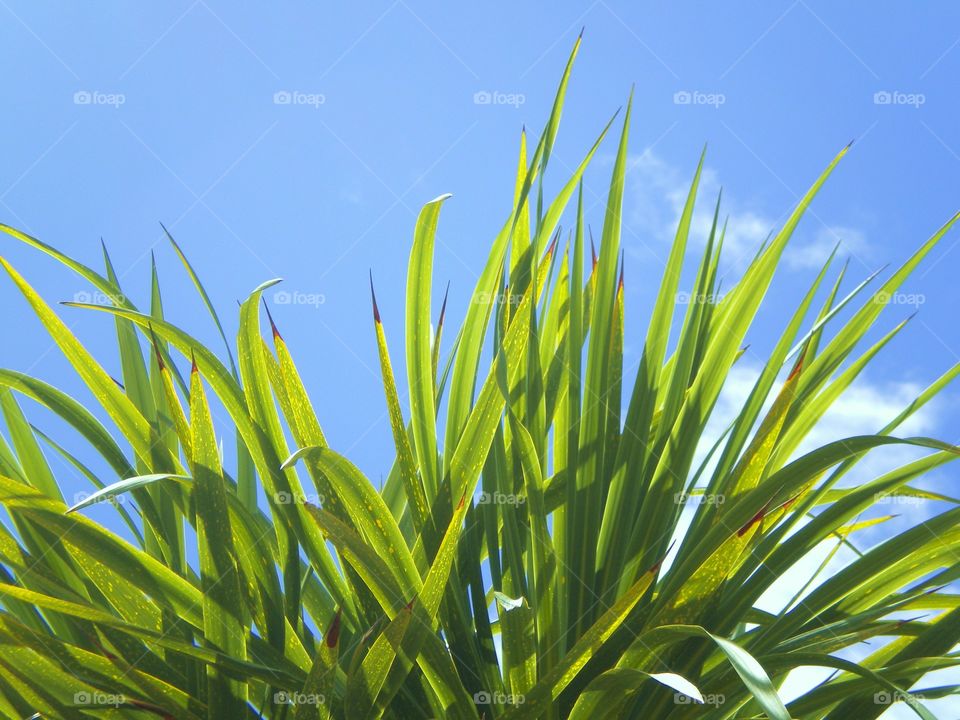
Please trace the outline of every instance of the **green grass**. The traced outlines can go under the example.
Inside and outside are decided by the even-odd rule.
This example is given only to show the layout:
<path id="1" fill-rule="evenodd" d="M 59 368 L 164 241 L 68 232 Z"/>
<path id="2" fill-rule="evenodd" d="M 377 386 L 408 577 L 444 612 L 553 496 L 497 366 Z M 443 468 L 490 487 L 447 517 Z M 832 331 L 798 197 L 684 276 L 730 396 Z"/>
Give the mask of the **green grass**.
<path id="1" fill-rule="evenodd" d="M 81 305 L 115 323 L 122 380 L 118 383 L 9 263 L 2 264 L 100 407 L 88 409 L 49 383 L 13 370 L 0 370 L 0 406 L 8 432 L 0 444 L 0 499 L 11 521 L 0 527 L 0 712 L 4 717 L 343 718 L 874 718 L 889 707 L 874 697 L 899 698 L 923 718 L 934 717 L 910 692 L 930 672 L 957 665 L 960 597 L 945 588 L 957 578 L 960 506 L 911 484 L 957 456 L 958 449 L 932 439 L 899 437 L 898 428 L 960 373 L 954 365 L 877 434 L 839 438 L 806 453 L 798 450 L 829 409 L 906 322 L 890 326 L 885 303 L 951 227 L 954 216 L 885 281 L 871 277 L 847 291 L 831 257 L 795 304 L 747 399 L 702 463 L 708 423 L 800 218 L 847 150 L 841 151 L 722 298 L 717 274 L 725 233 L 718 203 L 709 237 L 689 239 L 702 158 L 663 272 L 637 368 L 625 368 L 621 231 L 631 105 L 607 126 L 553 199 L 544 196 L 543 185 L 579 40 L 565 69 L 550 117 L 535 146 L 522 143 L 514 199 L 458 327 L 451 307 L 434 327 L 433 254 L 445 196 L 424 205 L 415 226 L 407 277 L 405 381 L 394 378 L 386 331 L 373 298 L 373 329 L 396 454 L 382 492 L 328 441 L 278 328 L 267 341 L 259 287 L 240 305 L 239 332 L 232 348 L 204 289 L 179 246 L 169 238 L 227 347 L 208 348 L 164 316 L 155 270 L 150 300 L 140 310 L 124 295 L 106 255 L 102 274 L 11 227 L 3 231 L 66 265 L 111 300 L 105 306 Z M 885 520 L 859 516 L 890 494 L 946 500 L 947 510 L 865 551 L 835 572 L 809 576 L 808 592 L 776 614 L 757 609 L 757 600 L 816 548 L 858 547 L 857 532 Z M 598 149 L 621 126 L 596 259 L 589 263 L 581 178 Z M 920 448 L 919 459 L 856 486 L 837 483 L 873 448 L 898 444 Z M 90 445 L 80 458 L 30 423 L 19 407 L 24 402 L 48 407 Z M 46 456 L 56 452 L 91 481 L 95 494 L 69 509 Z M 777 691 L 792 668 L 832 668 L 833 675 L 786 706 Z M 85 507 L 122 495 L 115 508 L 131 542 L 84 517 Z M 691 525 L 676 538 L 685 496 L 701 496 Z M 839 656 L 870 641 L 870 653 L 857 665 Z M 236 436 L 236 457 L 222 458 L 218 438 Z M 696 262 L 694 285 L 681 288 L 681 269 Z M 861 347 L 874 327 L 893 328 L 872 346 Z M 110 474 L 98 477 L 83 464 L 95 455 Z M 925 699 L 951 695 L 955 687 L 919 690 Z M 212 397 L 226 415 L 215 424 L 209 408 Z M 440 336 L 454 337 L 450 354 L 440 353 Z"/>

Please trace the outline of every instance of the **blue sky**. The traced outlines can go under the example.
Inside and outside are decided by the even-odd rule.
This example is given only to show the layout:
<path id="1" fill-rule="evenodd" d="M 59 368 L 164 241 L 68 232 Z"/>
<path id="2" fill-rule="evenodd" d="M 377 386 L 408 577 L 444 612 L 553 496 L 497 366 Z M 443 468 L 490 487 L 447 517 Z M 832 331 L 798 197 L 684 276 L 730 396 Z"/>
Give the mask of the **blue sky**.
<path id="1" fill-rule="evenodd" d="M 389 335 L 400 353 L 404 272 L 415 213 L 422 203 L 446 191 L 456 196 L 443 208 L 436 285 L 450 281 L 453 318 L 463 310 L 488 241 L 508 210 L 520 127 L 541 128 L 570 46 L 585 25 L 585 41 L 574 72 L 556 153 L 554 183 L 575 163 L 636 84 L 632 145 L 635 163 L 627 200 L 628 323 L 638 338 L 666 251 L 676 193 L 683 191 L 705 142 L 713 189 L 722 185 L 741 253 L 762 240 L 839 148 L 858 140 L 798 233 L 795 262 L 782 273 L 782 297 L 794 297 L 824 249 L 843 239 L 854 279 L 901 259 L 957 209 L 960 139 L 953 85 L 960 59 L 955 28 L 960 9 L 944 2 L 876 13 L 867 3 L 745 2 L 721 8 L 605 2 L 545 8 L 493 3 L 473 8 L 396 1 L 348 8 L 293 2 L 267 11 L 202 0 L 133 9 L 125 3 L 99 3 L 95 9 L 7 1 L 0 5 L 5 99 L 0 218 L 92 264 L 99 263 L 99 238 L 107 243 L 130 296 L 144 298 L 151 249 L 156 250 L 170 315 L 204 338 L 214 337 L 159 230 L 164 221 L 192 259 L 230 327 L 236 301 L 265 279 L 283 276 L 285 289 L 315 302 L 277 308 L 276 317 L 295 352 L 336 446 L 354 453 L 373 476 L 380 472 L 389 446 L 369 316 L 365 274 L 373 269 Z M 950 309 L 958 301 L 952 236 L 908 287 L 926 300 L 907 340 L 881 359 L 875 378 L 924 382 L 957 359 L 960 345 Z M 0 349 L 0 363 L 75 385 L 9 283 L 0 283 L 3 304 L 18 329 L 18 343 Z M 47 297 L 68 299 L 86 289 L 40 254 L 6 240 L 0 249 Z M 113 328 L 102 318 L 67 309 L 67 319 L 95 349 L 107 350 Z M 608 142 L 588 179 L 588 198 L 597 225 L 614 143 Z M 757 327 L 756 343 L 779 326 L 774 302 Z M 475 103 L 475 93 L 491 93 L 491 104 Z M 892 103 L 875 103 L 875 93 L 887 93 Z"/>
<path id="2" fill-rule="evenodd" d="M 151 250 L 156 252 L 169 317 L 211 343 L 217 337 L 159 229 L 163 221 L 192 259 L 232 334 L 236 302 L 266 278 L 285 277 L 279 289 L 304 302 L 284 304 L 268 293 L 282 332 L 295 353 L 333 447 L 353 457 L 375 481 L 389 469 L 390 436 L 378 377 L 366 279 L 372 269 L 398 375 L 402 377 L 403 279 L 415 215 L 422 203 L 447 191 L 455 195 L 443 208 L 435 269 L 437 292 L 450 280 L 450 316 L 461 318 L 488 243 L 509 209 L 520 128 L 542 128 L 569 48 L 584 25 L 584 44 L 574 71 L 552 169 L 556 186 L 635 85 L 626 227 L 628 361 L 634 358 L 668 246 L 678 194 L 684 192 L 704 143 L 709 144 L 703 210 L 721 185 L 732 230 L 729 270 L 767 235 L 837 151 L 854 138 L 853 149 L 817 200 L 782 268 L 779 283 L 750 337 L 760 357 L 825 251 L 841 240 L 853 283 L 887 263 L 897 264 L 960 207 L 960 105 L 955 82 L 960 66 L 960 7 L 948 1 L 884 7 L 865 2 L 627 3 L 613 0 L 574 4 L 372 2 L 360 4 L 287 3 L 261 6 L 203 0 L 136 6 L 118 1 L 81 5 L 0 0 L 3 112 L 0 218 L 95 266 L 103 237 L 129 295 L 145 305 Z M 911 327 L 880 358 L 834 421 L 837 428 L 875 430 L 917 390 L 960 359 L 960 340 L 955 319 L 960 234 L 950 235 L 903 291 L 913 296 L 891 310 L 885 328 L 919 308 Z M 31 372 L 81 396 L 78 383 L 9 281 L 0 280 L 0 304 L 17 340 L 0 347 L 0 366 Z M 6 238 L 0 250 L 47 298 L 69 300 L 89 289 L 49 259 Z M 113 327 L 104 317 L 66 308 L 63 315 L 108 367 L 120 373 L 112 353 Z M 608 140 L 586 180 L 591 221 L 599 226 L 614 144 Z M 919 430 L 957 441 L 950 393 L 918 421 Z"/>

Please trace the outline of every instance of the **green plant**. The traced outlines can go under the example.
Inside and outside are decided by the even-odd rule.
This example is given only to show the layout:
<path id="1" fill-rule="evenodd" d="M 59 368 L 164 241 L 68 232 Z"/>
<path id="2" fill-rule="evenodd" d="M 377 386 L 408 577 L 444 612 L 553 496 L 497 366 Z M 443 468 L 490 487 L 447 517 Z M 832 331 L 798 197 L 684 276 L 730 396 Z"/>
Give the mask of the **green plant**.
<path id="1" fill-rule="evenodd" d="M 374 328 L 397 455 L 382 493 L 327 441 L 277 327 L 269 345 L 260 332 L 261 285 L 241 304 L 236 365 L 213 306 L 179 246 L 169 238 L 227 344 L 227 362 L 164 317 L 155 270 L 148 312 L 140 312 L 121 291 L 107 255 L 103 275 L 12 227 L 5 232 L 61 261 L 111 300 L 97 309 L 114 318 L 123 378 L 118 385 L 9 263 L 2 264 L 114 425 L 109 431 L 83 405 L 36 377 L 0 369 L 0 403 L 10 439 L 0 442 L 0 498 L 12 522 L 0 527 L 0 709 L 5 717 L 101 717 L 108 705 L 114 717 L 485 718 L 878 717 L 887 707 L 872 700 L 878 690 L 903 699 L 923 718 L 933 717 L 907 690 L 931 671 L 955 666 L 960 619 L 957 596 L 942 589 L 957 577 L 960 507 L 938 514 L 866 552 L 774 615 L 754 608 L 758 597 L 820 543 L 849 543 L 861 513 L 888 493 L 935 497 L 907 483 L 956 457 L 956 448 L 927 438 L 894 438 L 898 426 L 960 373 L 955 365 L 876 435 L 841 438 L 801 455 L 798 446 L 852 381 L 905 325 L 901 323 L 859 355 L 854 350 L 881 315 L 884 304 L 953 224 L 955 216 L 872 294 L 864 292 L 872 276 L 841 297 L 842 270 L 828 285 L 829 260 L 796 307 L 741 410 L 702 464 L 694 460 L 709 418 L 796 225 L 841 156 L 841 152 L 722 298 L 717 295 L 717 271 L 724 234 L 718 208 L 679 327 L 673 320 L 701 169 L 696 171 L 655 303 L 629 400 L 623 394 L 623 285 L 619 256 L 630 105 L 625 112 L 597 256 L 586 269 L 581 177 L 612 121 L 552 201 L 545 201 L 541 181 L 551 156 L 577 42 L 562 79 L 549 120 L 530 158 L 522 143 L 513 210 L 495 239 L 449 356 L 440 358 L 443 313 L 432 334 L 432 245 L 444 196 L 425 205 L 416 223 L 407 285 L 406 348 L 410 417 L 404 417 L 375 298 Z M 80 433 L 119 480 L 107 482 L 26 420 L 15 394 L 44 405 Z M 893 443 L 929 448 L 931 454 L 853 488 L 836 484 L 871 449 Z M 68 510 L 41 446 L 64 455 L 98 490 Z M 776 690 L 791 669 L 804 666 L 830 667 L 838 672 L 785 707 Z M 116 507 L 135 541 L 129 542 L 83 516 L 83 506 L 122 495 L 135 503 Z M 237 460 L 224 468 L 206 393 L 227 412 Z M 687 495 L 725 499 L 701 503 L 665 565 Z M 890 639 L 857 665 L 836 654 L 870 638 Z M 575 196 L 573 231 L 562 239 L 558 222 Z M 936 611 L 931 619 L 890 620 L 896 611 Z M 489 335 L 494 356 L 487 366 L 481 348 Z M 837 316 L 868 296 L 844 324 Z M 925 698 L 951 694 L 947 687 L 923 691 Z"/>

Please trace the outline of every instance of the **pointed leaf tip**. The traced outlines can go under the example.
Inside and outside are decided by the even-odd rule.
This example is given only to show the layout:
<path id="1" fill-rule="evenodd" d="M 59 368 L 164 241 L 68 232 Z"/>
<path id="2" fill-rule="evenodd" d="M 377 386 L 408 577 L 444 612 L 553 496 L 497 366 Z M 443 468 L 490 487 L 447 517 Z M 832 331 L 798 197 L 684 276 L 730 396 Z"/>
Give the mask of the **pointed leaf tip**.
<path id="1" fill-rule="evenodd" d="M 263 304 L 264 308 L 270 324 L 272 333 L 274 340 L 282 340 L 282 337 L 279 332 L 273 318 L 265 299 L 261 297 Z"/>
<path id="2" fill-rule="evenodd" d="M 153 349 L 158 363 L 158 367 L 162 372 L 166 367 L 160 349 L 160 343 L 153 329 L 152 324 L 148 323 L 148 329 L 151 336 Z"/>
<path id="3" fill-rule="evenodd" d="M 761 508 L 745 525 L 738 530 L 737 535 L 738 537 L 742 537 L 756 524 L 762 521 L 767 513 L 770 503 L 769 502 Z"/>
<path id="4" fill-rule="evenodd" d="M 160 225 L 164 233 L 168 240 L 173 246 L 176 250 L 178 254 L 182 255 L 182 252 L 180 246 L 163 223 L 159 222 Z"/>
<path id="5" fill-rule="evenodd" d="M 647 572 L 650 574 L 656 575 L 659 571 L 663 563 L 669 555 L 676 541 L 677 540 L 673 540 L 670 544 L 667 549 L 659 559 L 652 565 L 649 567 Z"/>
<path id="6" fill-rule="evenodd" d="M 800 493 L 798 493 L 792 497 L 785 502 L 781 509 L 785 511 L 789 509 L 800 497 Z"/>
<path id="7" fill-rule="evenodd" d="M 550 244 L 547 249 L 546 254 L 547 257 L 552 257 L 556 249 L 562 230 L 562 226 L 558 226 L 558 227 Z"/>
<path id="8" fill-rule="evenodd" d="M 788 382 L 796 377 L 801 372 L 804 362 L 808 346 L 805 344 L 803 348 L 798 355 L 797 359 L 787 379 Z"/>
<path id="9" fill-rule="evenodd" d="M 332 620 L 325 637 L 325 641 L 328 648 L 332 648 L 336 646 L 339 640 L 341 628 L 341 624 L 342 608 L 338 608 Z"/>
<path id="10" fill-rule="evenodd" d="M 440 329 L 443 325 L 450 286 L 450 281 L 448 281 L 445 291 L 444 297 L 442 303 L 437 326 Z"/>
<path id="11" fill-rule="evenodd" d="M 372 269 L 369 272 L 370 283 L 370 287 L 374 319 L 376 324 L 381 324 L 381 318 L 375 294 L 373 281 L 372 276 Z"/>

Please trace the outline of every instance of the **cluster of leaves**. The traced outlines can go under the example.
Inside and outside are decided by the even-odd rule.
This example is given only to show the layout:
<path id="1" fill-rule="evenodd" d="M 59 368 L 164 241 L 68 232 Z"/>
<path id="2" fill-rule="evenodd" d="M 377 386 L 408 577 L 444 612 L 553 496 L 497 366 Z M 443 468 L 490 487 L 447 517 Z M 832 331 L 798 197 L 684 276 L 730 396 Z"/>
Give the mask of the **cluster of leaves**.
<path id="1" fill-rule="evenodd" d="M 654 305 L 632 389 L 625 393 L 620 235 L 630 116 L 626 106 L 597 255 L 587 268 L 582 177 L 614 119 L 551 201 L 545 201 L 542 180 L 551 156 L 578 41 L 565 69 L 548 123 L 530 157 L 523 139 L 512 211 L 495 238 L 449 355 L 440 357 L 443 316 L 432 328 L 432 260 L 443 196 L 425 205 L 417 221 L 408 271 L 405 340 L 409 417 L 404 415 L 375 297 L 374 327 L 396 455 L 382 491 L 328 444 L 288 349 L 274 325 L 270 344 L 261 329 L 261 285 L 240 306 L 236 361 L 211 302 L 181 250 L 170 238 L 226 344 L 226 360 L 165 318 L 155 268 L 148 312 L 139 311 L 123 293 L 106 253 L 103 275 L 14 228 L 3 231 L 59 260 L 111 300 L 89 307 L 114 317 L 123 383 L 116 381 L 9 262 L 4 267 L 109 420 L 107 428 L 92 411 L 40 378 L 0 369 L 0 405 L 10 438 L 0 438 L 0 497 L 11 522 L 0 526 L 0 711 L 5 717 L 363 718 L 871 718 L 885 711 L 874 692 L 901 699 L 925 719 L 933 716 L 908 690 L 929 672 L 957 665 L 960 598 L 942 589 L 957 578 L 960 508 L 947 510 L 876 546 L 825 579 L 816 576 L 777 614 L 756 609 L 758 599 L 821 543 L 847 544 L 862 512 L 891 493 L 932 497 L 907 483 L 956 457 L 957 449 L 926 438 L 896 438 L 895 430 L 960 372 L 955 365 L 875 435 L 841 438 L 803 454 L 799 444 L 904 323 L 858 354 L 854 352 L 899 286 L 946 233 L 954 217 L 871 294 L 869 278 L 842 296 L 843 269 L 829 282 L 831 257 L 796 306 L 737 416 L 702 460 L 706 426 L 800 216 L 845 152 L 839 154 L 722 298 L 716 290 L 724 229 L 717 208 L 682 319 L 674 319 L 703 159 L 694 177 Z M 104 478 L 26 420 L 16 396 L 44 405 L 80 434 L 117 478 Z M 927 448 L 930 454 L 853 488 L 837 482 L 872 449 L 893 443 Z M 57 452 L 98 489 L 81 504 L 69 509 L 44 453 Z M 791 669 L 814 666 L 836 671 L 786 706 L 777 691 Z M 83 516 L 82 506 L 123 495 L 133 502 L 115 504 L 130 541 Z M 236 462 L 225 468 L 206 393 L 213 393 L 236 437 Z M 858 664 L 841 658 L 843 651 L 872 638 L 887 640 Z M 682 498 L 701 493 L 724 503 L 697 502 L 690 526 L 681 531 Z M 574 227 L 562 243 L 558 221 L 567 212 Z M 901 611 L 932 613 L 930 618 L 891 620 Z M 943 686 L 922 691 L 927 699 L 955 692 Z"/>

